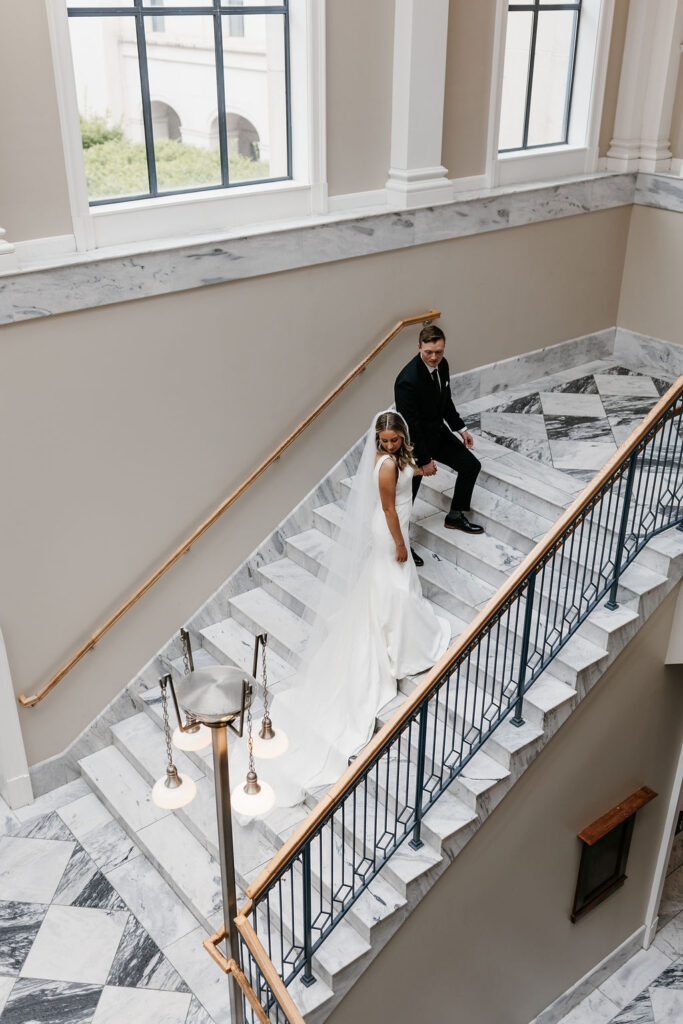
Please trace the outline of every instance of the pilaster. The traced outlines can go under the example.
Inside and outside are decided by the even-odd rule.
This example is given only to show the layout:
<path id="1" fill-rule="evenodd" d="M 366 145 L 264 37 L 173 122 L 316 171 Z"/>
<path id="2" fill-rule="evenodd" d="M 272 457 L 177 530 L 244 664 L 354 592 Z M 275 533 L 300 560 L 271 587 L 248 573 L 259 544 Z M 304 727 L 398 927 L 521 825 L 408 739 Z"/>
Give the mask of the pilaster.
<path id="1" fill-rule="evenodd" d="M 447 202 L 452 199 L 453 189 L 447 178 L 447 169 L 441 165 L 448 15 L 448 0 L 430 0 L 428 8 L 417 0 L 396 0 L 395 15 L 392 110 L 391 165 L 386 187 L 390 204 L 399 208 Z"/>
<path id="2" fill-rule="evenodd" d="M 639 170 L 653 173 L 671 170 L 670 131 L 683 31 L 683 0 L 631 0 L 623 58 L 613 139 L 606 160 L 607 169 L 619 171 Z"/>

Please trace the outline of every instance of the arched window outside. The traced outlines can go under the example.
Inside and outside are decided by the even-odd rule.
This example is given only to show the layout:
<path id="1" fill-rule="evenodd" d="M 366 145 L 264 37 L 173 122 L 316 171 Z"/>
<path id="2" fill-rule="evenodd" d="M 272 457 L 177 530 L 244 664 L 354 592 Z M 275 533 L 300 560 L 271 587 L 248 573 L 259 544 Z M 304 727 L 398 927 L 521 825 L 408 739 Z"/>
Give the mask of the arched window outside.
<path id="1" fill-rule="evenodd" d="M 582 1 L 552 3 L 547 0 L 534 0 L 528 3 L 510 2 L 508 6 L 499 139 L 499 153 L 551 146 L 565 145 L 568 141 L 572 95 Z"/>
<path id="2" fill-rule="evenodd" d="M 198 0 L 182 3 L 160 0 L 118 0 L 117 4 L 70 0 L 67 10 L 83 141 L 83 150 L 90 205 L 292 178 L 288 0 L 249 6 L 235 0 Z M 216 110 L 215 127 L 207 129 Z M 235 107 L 248 115 L 233 113 Z"/>

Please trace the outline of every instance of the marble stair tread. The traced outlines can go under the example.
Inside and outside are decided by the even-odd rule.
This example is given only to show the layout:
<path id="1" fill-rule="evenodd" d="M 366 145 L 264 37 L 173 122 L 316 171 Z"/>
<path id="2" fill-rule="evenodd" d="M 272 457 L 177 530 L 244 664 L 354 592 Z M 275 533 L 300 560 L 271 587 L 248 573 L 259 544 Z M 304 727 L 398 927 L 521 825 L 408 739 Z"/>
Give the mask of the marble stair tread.
<path id="1" fill-rule="evenodd" d="M 524 696 L 523 716 L 529 721 L 542 726 L 546 717 L 559 708 L 577 698 L 577 690 L 570 685 L 558 679 L 547 670 L 532 684 Z"/>
<path id="2" fill-rule="evenodd" d="M 657 572 L 644 565 L 637 557 L 622 573 L 619 582 L 621 587 L 626 587 L 639 597 L 645 596 L 663 585 L 667 583 L 667 576 L 661 572 Z"/>
<path id="3" fill-rule="evenodd" d="M 287 538 L 286 543 L 286 550 L 289 557 L 300 565 L 316 575 L 325 564 L 327 558 L 332 545 L 332 540 L 318 529 L 312 528 Z"/>
<path id="4" fill-rule="evenodd" d="M 527 758 L 531 749 L 537 751 L 544 742 L 544 728 L 524 719 L 524 724 L 518 727 L 511 723 L 511 716 L 507 717 L 495 730 L 485 743 L 483 750 L 514 773 L 516 768 L 515 759 L 523 754 Z"/>
<path id="5" fill-rule="evenodd" d="M 205 627 L 200 630 L 204 642 L 209 644 L 234 665 L 251 673 L 253 665 L 254 635 L 234 618 L 227 618 L 217 623 Z M 268 674 L 269 684 L 275 687 L 285 680 L 291 678 L 295 668 L 282 658 L 275 651 L 268 649 Z"/>
<path id="6" fill-rule="evenodd" d="M 310 637 L 310 625 L 278 601 L 260 586 L 230 599 L 229 603 L 234 618 L 251 631 L 268 633 L 269 640 L 269 650 L 273 649 L 284 659 L 292 658 L 297 664 Z"/>
<path id="7" fill-rule="evenodd" d="M 424 564 L 418 571 L 424 594 L 460 616 L 463 620 L 468 621 L 496 595 L 496 587 L 468 570 L 439 555 L 423 545 L 416 542 L 413 546 L 417 553 L 423 558 Z"/>
<path id="8" fill-rule="evenodd" d="M 165 748 L 163 734 L 146 713 L 140 714 L 112 728 L 117 747 L 136 768 L 145 784 L 149 787 L 164 774 L 166 767 Z M 194 800 L 174 813 L 214 858 L 218 858 L 218 843 L 214 781 L 197 773 L 192 776 L 196 781 L 197 791 Z M 277 848 L 262 833 L 257 822 L 243 824 L 235 817 L 233 824 L 235 867 L 240 885 L 245 888 L 267 862 L 275 855 Z M 173 748 L 174 763 L 181 773 L 189 766 L 194 767 L 182 753 Z M 120 725 L 128 726 L 121 730 Z"/>
<path id="9" fill-rule="evenodd" d="M 259 571 L 263 587 L 297 614 L 302 615 L 319 607 L 323 586 L 318 577 L 288 557 L 260 566 Z"/>
<path id="10" fill-rule="evenodd" d="M 445 866 L 445 858 L 426 843 L 416 851 L 409 846 L 409 839 L 406 839 L 391 857 L 387 863 L 384 870 L 392 885 L 411 903 L 431 888 L 431 879 L 437 876 Z"/>
<path id="11" fill-rule="evenodd" d="M 193 650 L 193 661 L 195 669 L 207 667 L 212 667 L 221 663 L 209 651 L 201 647 L 195 647 Z M 172 660 L 170 663 L 180 677 L 185 674 L 184 660 L 182 656 Z"/>
<path id="12" fill-rule="evenodd" d="M 135 833 L 141 829 L 163 818 L 169 812 L 155 806 L 151 799 L 151 788 L 144 783 L 136 769 L 117 748 L 111 745 L 80 759 L 79 764 L 82 774 L 98 794 L 109 811 L 122 823 L 126 823 L 129 834 Z"/>
<path id="13" fill-rule="evenodd" d="M 164 734 L 147 713 L 141 712 L 110 727 L 114 744 L 128 759 L 139 772 L 143 766 L 153 781 L 165 775 L 167 763 Z M 173 747 L 174 764 L 181 775 L 186 775 L 196 781 L 205 776 L 200 768 L 181 751 Z"/>
<path id="14" fill-rule="evenodd" d="M 487 461 L 483 466 L 476 484 L 500 495 L 509 501 L 549 519 L 554 522 L 564 513 L 574 499 L 574 496 L 547 483 L 528 473 L 526 468 L 507 462 L 507 456 L 500 459 Z M 531 460 L 526 460 L 532 465 Z"/>
<path id="15" fill-rule="evenodd" d="M 494 465 L 502 465 L 512 468 L 525 475 L 526 479 L 546 486 L 564 496 L 564 503 L 566 507 L 584 490 L 584 485 L 571 475 L 546 464 L 539 462 L 511 449 L 505 447 L 500 459 L 491 460 Z"/>
<path id="16" fill-rule="evenodd" d="M 491 523 L 510 529 L 526 539 L 528 550 L 551 529 L 554 523 L 553 519 L 522 507 L 502 496 L 484 488 L 475 486 L 471 506 L 473 515 L 478 513 Z M 447 467 L 440 465 L 437 474 L 432 477 L 425 477 L 422 482 L 420 492 L 424 491 L 431 503 L 445 513 L 449 510 L 452 493 L 457 475 Z"/>
<path id="17" fill-rule="evenodd" d="M 478 809 L 480 798 L 489 796 L 491 791 L 500 789 L 502 784 L 507 783 L 510 778 L 510 770 L 483 750 L 478 750 L 451 784 L 450 791 L 453 792 L 471 807 Z"/>
<path id="18" fill-rule="evenodd" d="M 157 687 L 143 692 L 140 696 L 143 703 L 145 712 L 159 729 L 163 729 L 163 715 L 161 695 Z M 183 755 L 196 766 L 202 774 L 212 777 L 213 771 L 213 758 L 211 746 L 198 751 L 188 751 Z"/>
<path id="19" fill-rule="evenodd" d="M 322 980 L 334 988 L 344 984 L 345 975 L 357 970 L 357 962 L 363 958 L 367 958 L 371 951 L 371 944 L 359 934 L 357 930 L 346 920 L 342 920 L 334 928 L 330 934 L 314 953 L 314 975 L 322 975 Z"/>
<path id="20" fill-rule="evenodd" d="M 473 536 L 458 530 L 446 529 L 442 512 L 435 515 L 419 521 L 414 527 L 414 536 L 422 543 L 442 556 L 489 582 L 498 588 L 523 561 L 524 554 L 504 542 L 485 533 Z"/>

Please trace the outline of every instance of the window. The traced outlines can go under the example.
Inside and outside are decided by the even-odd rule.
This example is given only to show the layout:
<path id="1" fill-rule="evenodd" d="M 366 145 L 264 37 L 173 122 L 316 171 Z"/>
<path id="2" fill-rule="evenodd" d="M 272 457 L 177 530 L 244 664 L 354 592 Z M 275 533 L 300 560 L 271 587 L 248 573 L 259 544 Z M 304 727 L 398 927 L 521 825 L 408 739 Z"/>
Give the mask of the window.
<path id="1" fill-rule="evenodd" d="M 278 3 L 234 2 L 227 0 L 193 0 L 165 5 L 168 13 L 158 14 L 164 0 L 111 0 L 91 5 L 87 0 L 69 0 L 67 10 L 89 202 L 90 206 L 292 179 L 290 92 L 289 0 Z"/>
<path id="2" fill-rule="evenodd" d="M 582 4 L 580 0 L 570 3 L 553 3 L 546 0 L 535 0 L 529 3 L 508 3 L 508 9 L 500 121 L 499 152 L 503 153 L 567 144 L 568 140 L 579 25 Z"/>
<path id="3" fill-rule="evenodd" d="M 244 37 L 244 14 L 232 14 L 228 16 L 228 27 L 230 36 L 235 37 Z M 243 6 L 243 0 L 232 0 L 232 6 Z"/>
<path id="4" fill-rule="evenodd" d="M 153 32 L 165 32 L 165 19 L 163 15 L 153 15 L 151 19 L 151 27 Z M 164 0 L 149 0 L 151 6 L 163 7 L 164 3 Z"/>

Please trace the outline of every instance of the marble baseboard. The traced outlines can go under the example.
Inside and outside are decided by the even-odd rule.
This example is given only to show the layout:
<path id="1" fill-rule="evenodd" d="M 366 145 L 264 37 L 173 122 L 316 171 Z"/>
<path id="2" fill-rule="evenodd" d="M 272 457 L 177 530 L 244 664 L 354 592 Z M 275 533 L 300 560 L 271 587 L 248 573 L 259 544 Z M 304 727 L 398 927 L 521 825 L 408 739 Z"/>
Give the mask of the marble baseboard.
<path id="1" fill-rule="evenodd" d="M 665 174 L 653 174 L 641 172 L 637 175 L 634 202 L 638 204 L 678 212 L 683 212 L 683 178 Z"/>
<path id="2" fill-rule="evenodd" d="M 679 376 L 683 373 L 683 346 L 638 333 L 623 327 L 616 327 L 613 355 L 625 362 L 630 362 L 635 368 L 662 372 L 666 375 Z"/>
<path id="3" fill-rule="evenodd" d="M 643 925 L 584 976 L 533 1019 L 529 1024 L 556 1024 L 629 960 L 642 947 L 646 929 Z"/>

